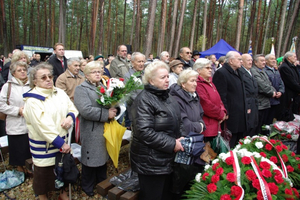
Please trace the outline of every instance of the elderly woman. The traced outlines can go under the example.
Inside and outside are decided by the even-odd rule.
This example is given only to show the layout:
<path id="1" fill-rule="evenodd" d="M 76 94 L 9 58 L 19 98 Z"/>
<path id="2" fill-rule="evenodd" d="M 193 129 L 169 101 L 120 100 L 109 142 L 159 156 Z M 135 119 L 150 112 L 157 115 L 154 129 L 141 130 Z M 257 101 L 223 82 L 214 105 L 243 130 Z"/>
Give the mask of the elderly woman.
<path id="1" fill-rule="evenodd" d="M 174 84 L 178 82 L 177 81 L 179 75 L 183 70 L 183 63 L 179 60 L 174 60 L 169 63 L 170 68 L 169 81 L 169 87 Z"/>
<path id="2" fill-rule="evenodd" d="M 191 132 L 193 132 L 201 134 L 205 129 L 205 125 L 203 120 L 203 116 L 204 112 L 200 104 L 200 100 L 198 95 L 196 92 L 198 73 L 191 69 L 186 69 L 181 72 L 177 80 L 177 84 L 173 84 L 170 88 L 170 94 L 177 100 L 181 113 L 181 119 L 183 123 L 184 133 L 183 131 L 182 136 L 186 136 Z M 174 174 L 172 191 L 176 194 L 172 199 L 180 199 L 182 194 L 189 186 L 189 182 L 194 179 L 195 175 L 203 170 L 203 167 L 198 165 L 194 165 L 176 164 L 174 168 L 175 173 Z"/>
<path id="3" fill-rule="evenodd" d="M 78 112 L 71 100 L 64 91 L 53 86 L 53 68 L 50 64 L 42 63 L 33 68 L 30 74 L 30 84 L 31 90 L 23 95 L 25 102 L 23 113 L 29 132 L 29 143 L 34 166 L 34 172 L 33 187 L 35 194 L 39 195 L 39 199 L 42 200 L 47 199 L 47 192 L 55 190 L 55 176 L 54 171 L 56 154 L 60 151 L 63 153 L 70 153 L 70 147 L 67 143 L 68 139 L 68 131 L 71 127 L 78 113 Z M 68 198 L 66 191 L 63 189 L 59 199 L 67 200 Z"/>
<path id="4" fill-rule="evenodd" d="M 200 58 L 194 63 L 193 69 L 199 73 L 196 90 L 200 98 L 200 103 L 204 111 L 203 119 L 206 126 L 206 130 L 202 133 L 205 137 L 205 141 L 212 141 L 215 136 L 217 136 L 218 132 L 220 129 L 220 123 L 226 119 L 226 110 L 223 104 L 219 94 L 215 86 L 212 81 L 212 66 L 211 68 L 212 62 L 209 60 L 204 58 Z"/>
<path id="5" fill-rule="evenodd" d="M 75 88 L 74 102 L 80 114 L 80 130 L 81 132 L 80 139 L 82 147 L 81 152 L 82 174 L 82 190 L 89 196 L 94 196 L 93 189 L 96 184 L 106 179 L 107 173 L 107 168 L 106 163 L 109 157 L 106 148 L 105 139 L 103 135 L 104 131 L 104 123 L 115 117 L 117 109 L 113 108 L 108 109 L 95 102 L 99 97 L 96 92 L 97 86 L 101 85 L 102 75 L 104 71 L 103 62 L 93 61 L 87 64 L 84 70 L 86 81 Z"/>
<path id="6" fill-rule="evenodd" d="M 27 76 L 27 72 L 28 66 L 25 62 L 21 62 L 17 61 L 10 65 L 10 71 L 13 77 L 4 85 L 1 91 L 0 102 L 0 112 L 7 114 L 6 123 L 6 131 L 8 136 L 9 150 L 9 164 L 17 166 L 17 170 L 27 172 L 22 168 L 25 164 L 25 160 L 31 157 L 28 140 L 28 131 L 25 120 L 22 113 L 24 104 L 23 98 L 22 94 L 30 90 L 29 83 Z"/>
<path id="7" fill-rule="evenodd" d="M 84 77 L 84 72 L 83 74 L 84 69 L 87 64 L 87 61 L 84 59 L 80 59 L 80 67 L 79 74 Z"/>
<path id="8" fill-rule="evenodd" d="M 181 131 L 181 114 L 176 101 L 168 94 L 169 78 L 168 74 L 169 68 L 163 61 L 157 61 L 149 64 L 145 69 L 143 80 L 145 88 L 137 97 L 134 102 L 131 110 L 132 118 L 132 129 L 133 135 L 130 153 L 132 170 L 138 173 L 140 187 L 139 198 L 145 200 L 149 199 L 150 200 L 156 199 L 157 200 L 167 199 L 171 196 L 168 192 L 170 188 L 170 183 L 169 181 L 172 170 L 172 166 L 176 151 L 183 151 L 180 141 Z"/>
<path id="9" fill-rule="evenodd" d="M 28 64 L 30 63 L 30 60 L 27 54 L 22 51 L 18 51 L 14 53 L 11 60 L 11 64 L 12 64 L 18 61 L 24 62 Z M 8 75 L 8 80 L 11 80 L 12 76 L 12 72 L 10 70 L 10 73 Z M 28 70 L 27 72 L 28 74 L 30 70 Z M 31 69 L 30 67 L 29 69 Z"/>

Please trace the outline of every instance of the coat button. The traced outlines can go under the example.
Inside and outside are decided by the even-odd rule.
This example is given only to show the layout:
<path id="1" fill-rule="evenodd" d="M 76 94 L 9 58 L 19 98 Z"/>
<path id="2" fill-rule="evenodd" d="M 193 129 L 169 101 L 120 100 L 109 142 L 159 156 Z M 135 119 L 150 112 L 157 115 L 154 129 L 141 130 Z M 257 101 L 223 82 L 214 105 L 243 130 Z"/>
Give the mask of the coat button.
<path id="1" fill-rule="evenodd" d="M 86 158 L 89 159 L 89 157 Z"/>
<path id="2" fill-rule="evenodd" d="M 87 151 L 87 154 L 89 154 L 89 151 Z"/>

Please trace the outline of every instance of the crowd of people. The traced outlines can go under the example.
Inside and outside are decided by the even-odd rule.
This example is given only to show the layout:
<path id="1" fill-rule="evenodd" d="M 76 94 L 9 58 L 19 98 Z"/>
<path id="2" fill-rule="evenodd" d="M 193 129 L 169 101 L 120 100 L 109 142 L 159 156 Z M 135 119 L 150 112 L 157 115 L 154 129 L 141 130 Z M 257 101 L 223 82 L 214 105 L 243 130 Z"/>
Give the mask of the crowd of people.
<path id="1" fill-rule="evenodd" d="M 204 135 L 204 142 L 211 142 L 225 125 L 232 133 L 230 147 L 234 147 L 242 137 L 259 134 L 268 135 L 261 126 L 271 124 L 275 119 L 289 121 L 293 119 L 293 114 L 299 114 L 300 95 L 300 67 L 294 52 L 286 52 L 282 63 L 277 64 L 275 55 L 251 55 L 230 51 L 224 56 L 218 58 L 214 55 L 201 59 L 198 50 L 191 51 L 188 47 L 182 47 L 178 53 L 178 58 L 171 58 L 167 51 L 162 51 L 157 59 L 151 54 L 148 58 L 140 52 L 128 52 L 125 45 L 118 46 L 116 56 L 109 55 L 106 60 L 102 54 L 85 58 L 65 58 L 64 53 L 64 45 L 58 42 L 54 47 L 54 53 L 46 62 L 42 62 L 38 53 L 31 61 L 24 52 L 16 49 L 12 52 L 11 59 L 2 68 L 1 75 L 4 80 L 0 98 L 0 111 L 6 114 L 6 131 L 9 143 L 9 162 L 19 170 L 26 172 L 23 167 L 26 159 L 32 157 L 34 166 L 33 190 L 40 199 L 47 199 L 47 193 L 55 189 L 54 184 L 55 176 L 53 172 L 56 152 L 69 153 L 71 148 L 67 143 L 69 134 L 80 127 L 81 161 L 82 166 L 81 183 L 82 190 L 89 196 L 93 196 L 94 186 L 107 178 L 107 168 L 106 163 L 109 158 L 106 148 L 104 135 L 104 123 L 113 119 L 118 113 L 118 109 L 101 106 L 95 100 L 100 98 L 95 91 L 98 86 L 106 86 L 108 78 L 124 78 L 126 82 L 134 72 L 141 72 L 139 76 L 144 85 L 144 89 L 135 91 L 126 102 L 126 112 L 119 122 L 132 132 L 130 151 L 131 169 L 138 174 L 140 188 L 139 199 L 180 199 L 195 174 L 203 171 L 203 166 L 195 164 L 187 166 L 183 164 L 174 164 L 175 153 L 184 150 L 181 140 L 192 132 Z M 69 198 L 63 189 L 59 197 L 65 200 Z M 74 128 L 75 123 L 80 125 Z M 173 171 L 177 172 L 175 177 Z"/>

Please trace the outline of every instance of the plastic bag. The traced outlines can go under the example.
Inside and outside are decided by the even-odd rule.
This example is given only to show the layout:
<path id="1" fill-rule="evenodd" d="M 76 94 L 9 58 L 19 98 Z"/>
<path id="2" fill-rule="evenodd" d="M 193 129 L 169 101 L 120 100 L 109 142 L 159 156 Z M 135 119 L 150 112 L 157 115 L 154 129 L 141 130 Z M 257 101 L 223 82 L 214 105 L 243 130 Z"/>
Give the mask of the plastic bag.
<path id="1" fill-rule="evenodd" d="M 226 152 L 230 151 L 230 146 L 228 141 L 224 140 L 225 139 L 221 136 L 221 132 L 219 130 L 218 135 L 218 136 L 214 138 L 212 142 L 211 141 L 211 146 L 214 151 L 219 154 L 222 153 L 228 153 Z"/>
<path id="2" fill-rule="evenodd" d="M 24 182 L 25 176 L 23 172 L 6 170 L 5 172 L 0 174 L 0 192 L 1 192 L 5 190 L 10 189 L 19 185 Z"/>
<path id="3" fill-rule="evenodd" d="M 140 190 L 139 184 L 138 175 L 135 171 L 134 173 L 130 168 L 129 170 L 125 172 L 118 175 L 119 176 L 114 176 L 114 177 L 110 179 L 110 183 L 116 186 L 120 189 L 126 191 L 130 191 L 134 192 Z"/>

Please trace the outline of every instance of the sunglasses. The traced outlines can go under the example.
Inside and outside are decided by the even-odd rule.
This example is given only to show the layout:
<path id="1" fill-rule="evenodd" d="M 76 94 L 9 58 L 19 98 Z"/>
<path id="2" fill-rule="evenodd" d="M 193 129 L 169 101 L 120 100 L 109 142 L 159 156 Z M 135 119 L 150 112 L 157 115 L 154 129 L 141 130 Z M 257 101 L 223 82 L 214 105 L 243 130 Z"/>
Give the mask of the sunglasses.
<path id="1" fill-rule="evenodd" d="M 44 81 L 46 81 L 49 77 L 50 80 L 53 79 L 53 75 L 43 75 L 43 76 L 39 78 Z"/>
<path id="2" fill-rule="evenodd" d="M 186 54 L 191 54 L 192 56 L 192 52 L 186 52 Z"/>

